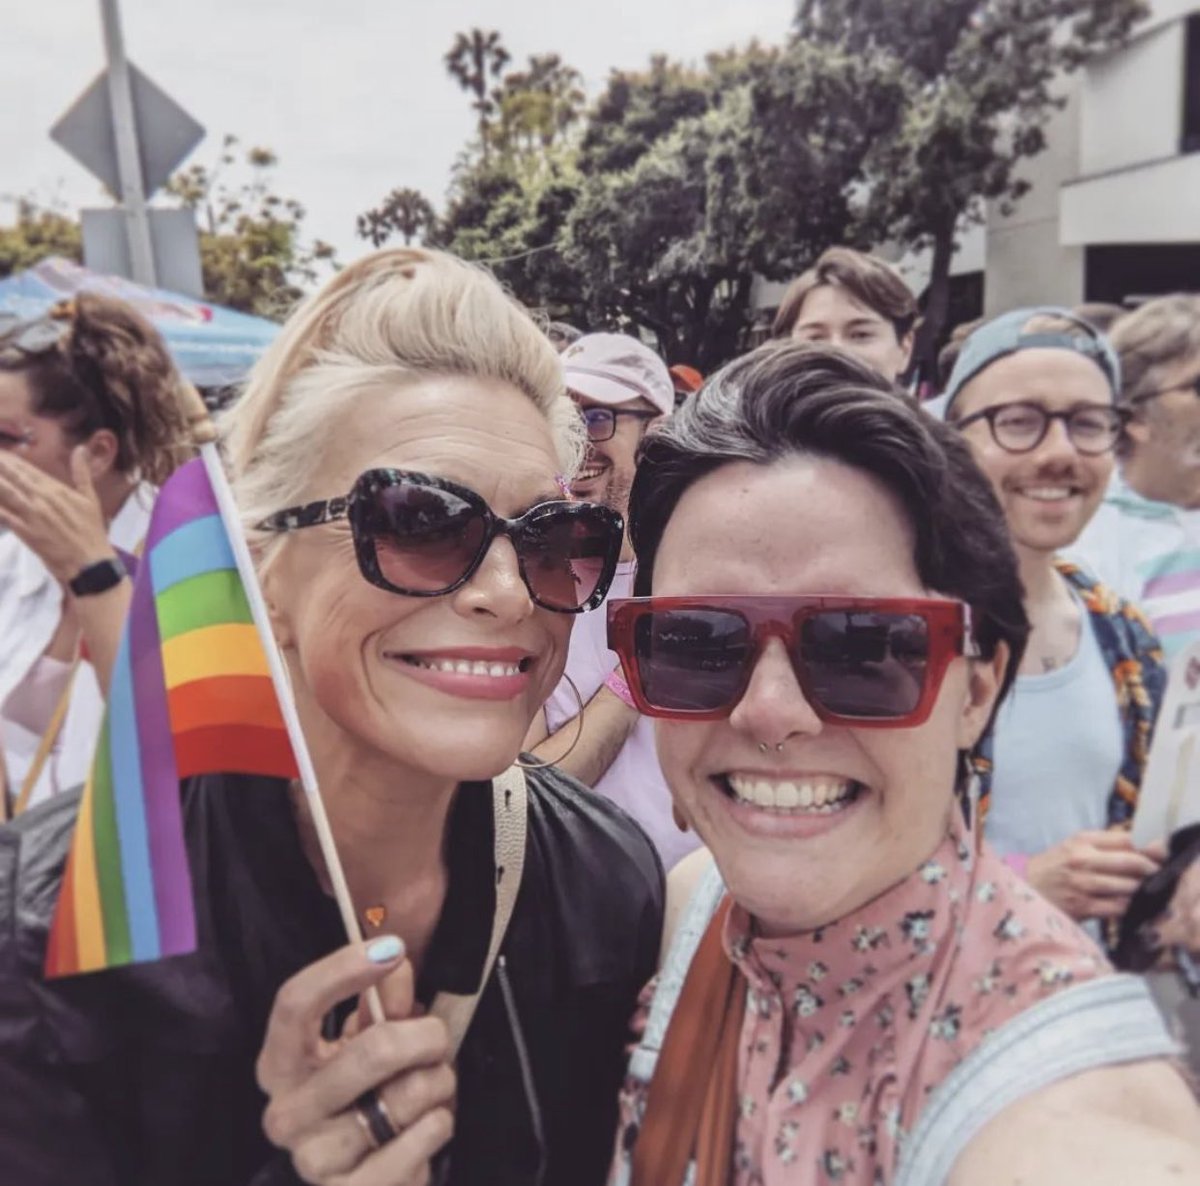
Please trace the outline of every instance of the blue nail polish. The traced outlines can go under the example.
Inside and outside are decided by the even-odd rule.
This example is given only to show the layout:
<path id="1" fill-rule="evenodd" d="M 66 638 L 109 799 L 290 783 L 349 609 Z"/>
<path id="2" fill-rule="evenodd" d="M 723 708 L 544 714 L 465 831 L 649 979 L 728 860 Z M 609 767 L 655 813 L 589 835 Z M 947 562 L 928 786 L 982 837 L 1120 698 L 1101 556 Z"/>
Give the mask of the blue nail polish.
<path id="1" fill-rule="evenodd" d="M 368 943 L 365 950 L 367 957 L 371 962 L 381 965 L 394 962 L 402 958 L 405 952 L 405 947 L 403 942 L 399 937 L 390 935 L 377 938 Z"/>

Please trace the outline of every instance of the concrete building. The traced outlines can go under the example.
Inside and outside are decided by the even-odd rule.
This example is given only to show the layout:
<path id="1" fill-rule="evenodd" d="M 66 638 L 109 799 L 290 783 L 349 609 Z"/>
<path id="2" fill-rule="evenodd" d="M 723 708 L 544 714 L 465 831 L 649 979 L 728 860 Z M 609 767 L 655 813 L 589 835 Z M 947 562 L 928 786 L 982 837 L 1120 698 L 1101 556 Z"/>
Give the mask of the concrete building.
<path id="1" fill-rule="evenodd" d="M 1066 105 L 1047 128 L 1048 148 L 1021 168 L 1032 188 L 1007 217 L 994 207 L 987 210 L 984 224 L 965 231 L 953 266 L 956 321 L 1035 303 L 1077 304 L 1086 301 L 1127 302 L 1180 289 L 1200 291 L 1200 4 L 1195 0 L 1151 0 L 1152 12 L 1124 48 L 1098 57 L 1065 82 Z M 899 265 L 919 293 L 928 279 L 928 259 L 908 256 Z"/>

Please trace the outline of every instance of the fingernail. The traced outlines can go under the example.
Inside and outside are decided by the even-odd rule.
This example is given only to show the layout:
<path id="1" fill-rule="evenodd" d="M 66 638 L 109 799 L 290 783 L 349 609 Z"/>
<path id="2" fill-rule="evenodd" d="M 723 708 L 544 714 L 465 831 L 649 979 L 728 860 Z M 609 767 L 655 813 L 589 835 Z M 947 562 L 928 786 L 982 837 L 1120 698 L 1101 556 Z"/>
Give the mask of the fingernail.
<path id="1" fill-rule="evenodd" d="M 389 964 L 402 958 L 405 953 L 405 945 L 399 937 L 390 935 L 376 938 L 367 944 L 365 951 L 368 959 L 372 962 L 379 965 Z"/>

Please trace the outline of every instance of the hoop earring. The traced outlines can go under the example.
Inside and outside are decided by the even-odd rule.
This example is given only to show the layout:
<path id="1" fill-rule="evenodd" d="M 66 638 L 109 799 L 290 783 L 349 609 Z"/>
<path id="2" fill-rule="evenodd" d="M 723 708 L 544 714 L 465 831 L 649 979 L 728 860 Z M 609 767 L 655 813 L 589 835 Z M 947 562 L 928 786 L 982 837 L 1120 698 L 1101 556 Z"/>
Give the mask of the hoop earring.
<path id="1" fill-rule="evenodd" d="M 514 764 L 522 769 L 531 770 L 543 769 L 560 763 L 575 749 L 581 739 L 584 725 L 583 719 L 584 704 L 580 691 L 570 676 L 564 672 L 563 677 L 571 689 L 578 703 L 578 712 L 575 718 L 577 725 L 575 735 L 569 747 L 560 755 L 550 761 L 523 761 L 519 755 Z"/>

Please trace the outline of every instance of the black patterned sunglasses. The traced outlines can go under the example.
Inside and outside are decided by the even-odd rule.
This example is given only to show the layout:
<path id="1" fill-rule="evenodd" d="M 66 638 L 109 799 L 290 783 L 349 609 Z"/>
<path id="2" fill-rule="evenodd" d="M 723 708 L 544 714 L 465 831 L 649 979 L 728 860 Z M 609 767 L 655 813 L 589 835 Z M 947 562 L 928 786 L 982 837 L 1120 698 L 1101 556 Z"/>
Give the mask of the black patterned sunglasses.
<path id="1" fill-rule="evenodd" d="M 471 579 L 498 535 L 508 536 L 517 554 L 520 574 L 534 603 L 553 612 L 577 613 L 596 608 L 605 598 L 613 577 L 623 541 L 624 523 L 620 515 L 602 505 L 555 500 L 538 504 L 512 520 L 496 515 L 478 493 L 445 479 L 418 472 L 379 468 L 362 473 L 348 495 L 281 510 L 255 525 L 261 530 L 283 533 L 347 517 L 351 527 L 360 571 L 370 584 L 404 596 L 431 597 L 453 592 Z"/>

